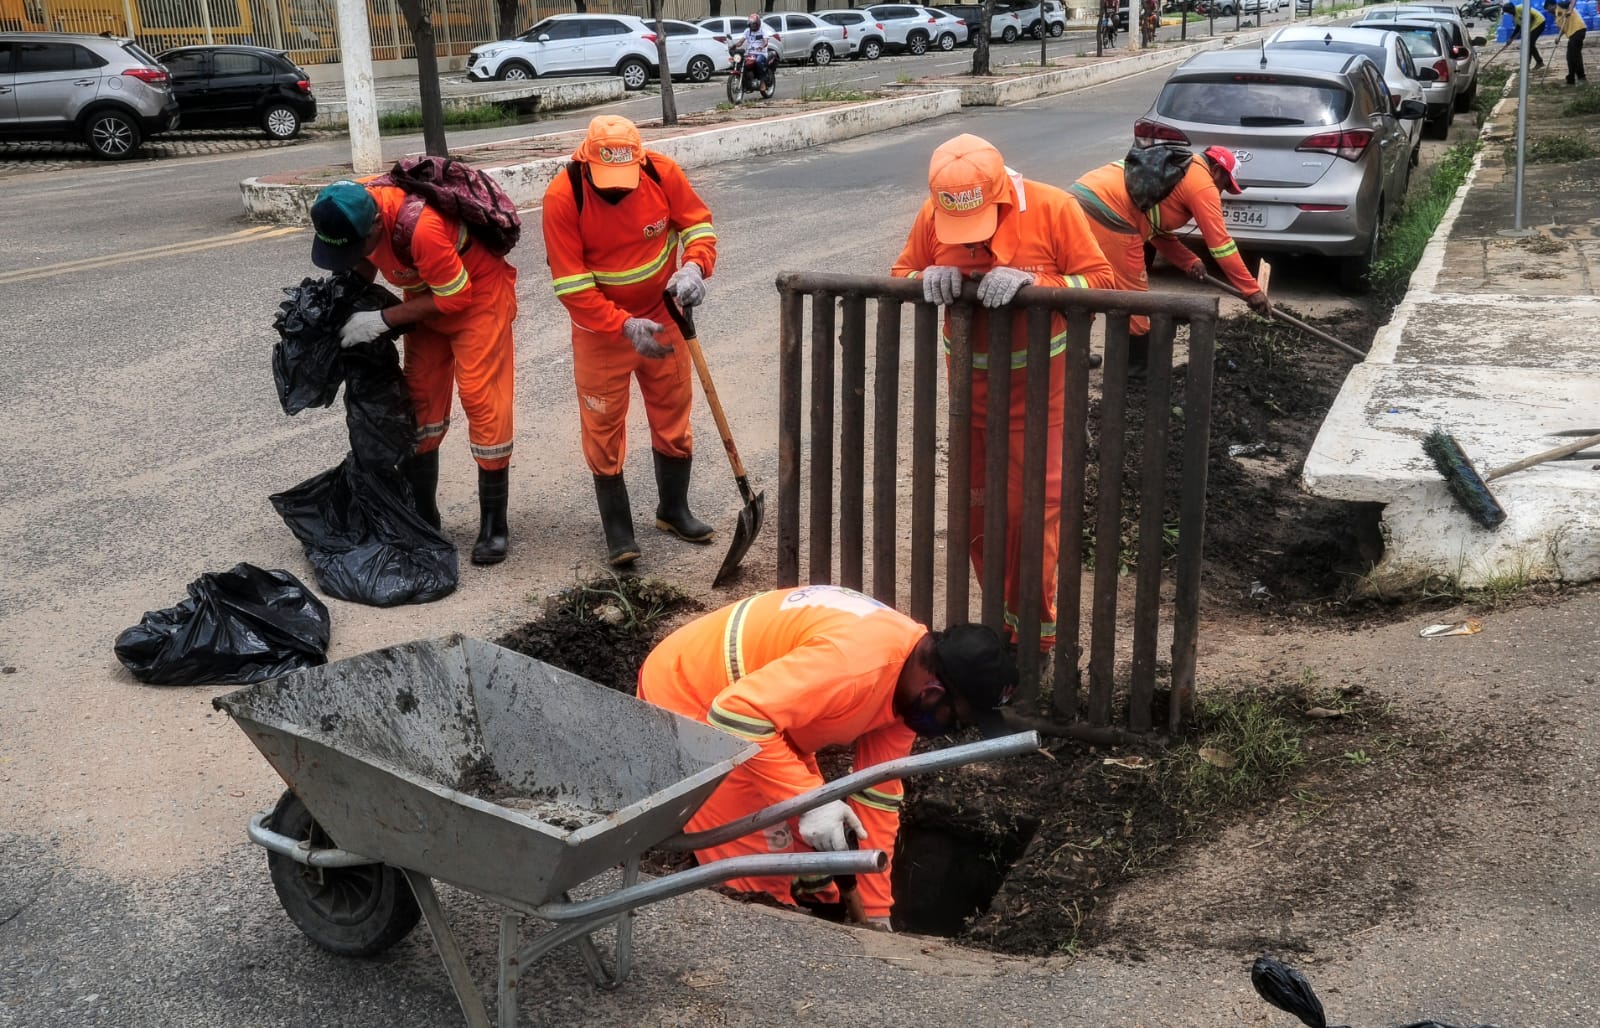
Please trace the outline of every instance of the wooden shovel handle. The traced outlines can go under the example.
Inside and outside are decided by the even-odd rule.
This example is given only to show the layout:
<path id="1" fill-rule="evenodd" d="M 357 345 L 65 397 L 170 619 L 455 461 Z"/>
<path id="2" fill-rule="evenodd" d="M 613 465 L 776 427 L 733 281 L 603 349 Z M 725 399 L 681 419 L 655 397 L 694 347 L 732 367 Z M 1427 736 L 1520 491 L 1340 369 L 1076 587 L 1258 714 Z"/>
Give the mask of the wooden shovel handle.
<path id="1" fill-rule="evenodd" d="M 712 414 L 736 479 L 743 480 L 747 478 L 744 466 L 736 448 L 727 419 L 697 337 L 691 310 L 680 309 L 671 294 L 664 294 L 665 307 L 682 334 L 688 348 L 707 402 Z M 746 491 L 749 487 L 745 486 L 740 491 Z"/>
<path id="2" fill-rule="evenodd" d="M 1600 444 L 1600 435 L 1593 435 L 1522 459 L 1514 463 L 1495 468 L 1483 477 L 1486 482 L 1550 461 L 1558 459 L 1578 452 L 1593 445 Z"/>
<path id="3" fill-rule="evenodd" d="M 1321 330 L 1279 310 L 1274 305 L 1271 309 L 1270 317 L 1307 333 L 1337 348 L 1360 361 L 1366 360 L 1366 354 L 1354 347 Z M 1242 299 L 1244 294 L 1229 283 L 1207 273 L 1206 282 L 1234 296 Z"/>

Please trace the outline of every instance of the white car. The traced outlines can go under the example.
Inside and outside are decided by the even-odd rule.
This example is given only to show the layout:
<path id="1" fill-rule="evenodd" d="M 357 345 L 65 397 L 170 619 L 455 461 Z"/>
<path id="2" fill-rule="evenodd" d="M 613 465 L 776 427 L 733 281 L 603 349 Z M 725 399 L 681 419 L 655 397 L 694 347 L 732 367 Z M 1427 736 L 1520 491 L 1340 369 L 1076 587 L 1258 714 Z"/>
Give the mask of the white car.
<path id="1" fill-rule="evenodd" d="M 839 9 L 817 12 L 817 17 L 844 30 L 849 56 L 853 59 L 877 60 L 883 53 L 885 38 L 885 27 L 860 9 Z"/>
<path id="2" fill-rule="evenodd" d="M 892 51 L 902 51 L 917 55 L 925 54 L 934 42 L 934 29 L 941 21 L 935 14 L 921 7 L 908 4 L 880 4 L 862 9 L 885 27 L 885 47 Z"/>
<path id="3" fill-rule="evenodd" d="M 808 62 L 820 65 L 831 63 L 834 58 L 849 55 L 850 49 L 845 27 L 809 14 L 794 12 L 764 14 L 762 21 L 771 37 L 776 40 L 782 60 Z M 701 19 L 697 24 L 722 40 L 725 47 L 737 41 L 746 30 L 748 16 Z"/>
<path id="4" fill-rule="evenodd" d="M 947 11 L 929 7 L 921 8 L 937 20 L 932 27 L 933 37 L 933 44 L 937 49 L 947 52 L 967 42 L 969 37 L 969 29 L 965 20 Z"/>
<path id="5" fill-rule="evenodd" d="M 662 26 L 666 33 L 668 67 L 673 76 L 699 83 L 709 81 L 728 61 L 727 46 L 710 31 L 693 23 L 675 20 L 662 20 Z"/>
<path id="6" fill-rule="evenodd" d="M 618 74 L 628 90 L 642 89 L 655 72 L 658 59 L 655 34 L 641 18 L 626 15 L 562 14 L 543 19 L 514 39 L 483 44 L 469 51 L 467 75 L 470 81 L 522 80 L 549 75 Z"/>
<path id="7" fill-rule="evenodd" d="M 1280 29 L 1268 37 L 1265 44 L 1268 51 L 1287 50 L 1316 52 L 1329 51 L 1364 54 L 1378 66 L 1388 90 L 1392 109 L 1398 110 L 1402 101 L 1410 99 L 1426 104 L 1426 96 L 1413 59 L 1399 34 L 1373 29 L 1323 26 L 1297 26 Z M 1407 133 L 1411 164 L 1414 168 L 1418 163 L 1422 121 L 1411 119 L 1400 122 Z"/>

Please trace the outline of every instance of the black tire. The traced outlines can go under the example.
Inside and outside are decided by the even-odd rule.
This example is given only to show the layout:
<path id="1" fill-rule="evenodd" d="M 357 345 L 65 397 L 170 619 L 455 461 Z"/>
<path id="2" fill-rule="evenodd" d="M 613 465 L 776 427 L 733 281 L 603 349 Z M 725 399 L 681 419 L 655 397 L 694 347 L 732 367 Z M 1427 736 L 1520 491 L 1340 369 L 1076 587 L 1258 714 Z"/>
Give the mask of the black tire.
<path id="1" fill-rule="evenodd" d="M 1005 44 L 1011 44 L 1015 42 L 1019 36 L 1016 28 L 1012 26 L 1008 26 L 1002 31 L 1001 42 Z"/>
<path id="2" fill-rule="evenodd" d="M 710 59 L 702 55 L 691 59 L 686 68 L 686 77 L 690 82 L 701 83 L 708 82 L 715 72 L 715 65 Z"/>
<path id="3" fill-rule="evenodd" d="M 768 75 L 757 80 L 757 91 L 763 100 L 770 99 L 775 95 L 776 90 L 775 73 L 769 68 Z"/>
<path id="4" fill-rule="evenodd" d="M 621 77 L 626 91 L 637 91 L 643 89 L 649 82 L 651 75 L 650 65 L 642 59 L 637 57 L 630 57 L 620 61 L 614 72 Z"/>
<path id="5" fill-rule="evenodd" d="M 920 56 L 927 52 L 930 42 L 928 34 L 919 30 L 910 34 L 907 39 L 907 49 L 910 54 Z"/>
<path id="6" fill-rule="evenodd" d="M 1380 246 L 1384 219 L 1386 215 L 1383 202 L 1380 200 L 1377 219 L 1366 252 L 1360 255 L 1341 258 L 1339 262 L 1339 275 L 1341 289 L 1351 293 L 1365 293 L 1370 287 L 1370 272 L 1378 257 Z"/>
<path id="7" fill-rule="evenodd" d="M 875 38 L 868 40 L 861 44 L 860 51 L 861 55 L 870 61 L 876 61 L 881 57 L 883 49 L 883 45 L 881 40 Z"/>
<path id="8" fill-rule="evenodd" d="M 102 108 L 87 115 L 83 122 L 83 139 L 98 159 L 115 160 L 127 159 L 137 152 L 142 142 L 142 133 L 138 123 L 133 116 L 118 108 Z"/>
<path id="9" fill-rule="evenodd" d="M 1448 138 L 1451 119 L 1451 114 L 1448 110 L 1437 118 L 1424 121 L 1424 135 L 1429 138 L 1439 140 L 1444 140 Z"/>
<path id="10" fill-rule="evenodd" d="M 274 103 L 265 108 L 262 114 L 261 123 L 263 130 L 272 138 L 278 140 L 291 139 L 298 135 L 301 129 L 300 117 L 294 108 L 284 103 Z"/>
<path id="11" fill-rule="evenodd" d="M 938 49 L 944 52 L 949 52 L 956 48 L 956 39 L 953 33 L 946 32 L 940 35 L 937 41 L 937 45 Z"/>
<path id="12" fill-rule="evenodd" d="M 811 56 L 812 63 L 818 66 L 825 66 L 831 63 L 834 55 L 831 47 L 825 43 L 819 43 L 813 49 Z"/>
<path id="13" fill-rule="evenodd" d="M 1049 27 L 1049 35 L 1053 38 L 1058 38 L 1064 34 L 1065 26 L 1058 22 L 1052 22 Z"/>
<path id="14" fill-rule="evenodd" d="M 1460 113 L 1464 113 L 1472 109 L 1477 93 L 1477 83 L 1475 79 L 1467 91 L 1456 98 L 1454 108 L 1455 112 Z"/>
<path id="15" fill-rule="evenodd" d="M 366 958 L 383 952 L 410 933 L 420 919 L 420 909 L 402 872 L 384 864 L 320 870 L 299 863 L 286 856 L 269 852 L 268 861 L 272 884 L 285 911 L 298 928 L 317 945 L 336 954 Z M 297 797 L 286 790 L 273 811 L 270 823 L 274 831 L 286 836 L 323 845 L 333 844 Z"/>
<path id="16" fill-rule="evenodd" d="M 726 91 L 729 102 L 736 106 L 740 104 L 744 98 L 743 79 L 742 74 L 730 74 L 728 77 Z"/>
<path id="17" fill-rule="evenodd" d="M 498 80 L 509 81 L 522 81 L 536 78 L 536 73 L 530 65 L 522 61 L 514 60 L 503 63 L 498 69 L 495 76 Z"/>

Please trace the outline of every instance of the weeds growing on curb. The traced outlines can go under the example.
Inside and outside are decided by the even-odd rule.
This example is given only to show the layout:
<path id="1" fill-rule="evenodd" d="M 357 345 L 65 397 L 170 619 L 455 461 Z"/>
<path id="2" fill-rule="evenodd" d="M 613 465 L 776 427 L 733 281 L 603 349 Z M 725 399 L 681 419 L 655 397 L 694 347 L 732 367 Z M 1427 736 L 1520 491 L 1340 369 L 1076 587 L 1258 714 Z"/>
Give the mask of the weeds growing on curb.
<path id="1" fill-rule="evenodd" d="M 1425 185 L 1414 189 L 1401 212 L 1390 224 L 1383 240 L 1379 259 L 1373 265 L 1369 277 L 1373 290 L 1382 301 L 1391 305 L 1398 302 L 1405 290 L 1409 277 L 1458 190 L 1467 177 L 1479 145 L 1477 139 L 1456 143 L 1442 157 Z"/>
<path id="2" fill-rule="evenodd" d="M 1290 778 L 1307 761 L 1300 730 L 1293 721 L 1292 703 L 1282 694 L 1258 690 L 1201 697 L 1195 712 L 1196 735 L 1161 758 L 1160 773 L 1161 788 L 1169 802 L 1183 810 L 1190 819 L 1199 819 L 1219 808 L 1253 802 Z"/>
<path id="3" fill-rule="evenodd" d="M 460 127 L 491 127 L 515 122 L 516 116 L 507 109 L 494 105 L 464 107 L 443 110 L 443 122 L 445 126 Z M 379 125 L 381 130 L 391 132 L 421 129 L 424 124 L 421 109 L 409 109 L 401 111 L 379 114 Z"/>
<path id="4" fill-rule="evenodd" d="M 802 87 L 799 98 L 803 102 L 813 103 L 818 102 L 839 102 L 862 101 L 868 99 L 869 95 L 864 91 L 830 82 L 821 82 L 814 86 Z"/>
<path id="5" fill-rule="evenodd" d="M 1524 164 L 1546 164 L 1565 163 L 1583 160 L 1597 156 L 1597 152 L 1584 135 L 1573 134 L 1555 134 L 1528 140 L 1524 152 Z M 1516 157 L 1515 144 L 1507 143 L 1504 153 L 1507 164 L 1514 164 Z"/>
<path id="6" fill-rule="evenodd" d="M 1481 126 L 1500 99 L 1506 82 L 1510 76 L 1510 69 L 1502 67 L 1494 67 L 1480 70 L 1478 88 L 1473 104 L 1477 124 Z"/>
<path id="7" fill-rule="evenodd" d="M 1600 114 L 1600 87 L 1594 87 L 1585 85 L 1579 89 L 1574 99 L 1563 108 L 1561 114 L 1565 117 L 1569 117 Z"/>

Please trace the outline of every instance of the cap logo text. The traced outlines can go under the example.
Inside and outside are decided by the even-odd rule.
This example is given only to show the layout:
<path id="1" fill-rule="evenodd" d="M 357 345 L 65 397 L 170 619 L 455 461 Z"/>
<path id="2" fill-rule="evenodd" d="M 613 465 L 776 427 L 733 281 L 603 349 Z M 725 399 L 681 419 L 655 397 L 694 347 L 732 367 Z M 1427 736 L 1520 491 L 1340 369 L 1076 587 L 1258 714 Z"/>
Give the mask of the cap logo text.
<path id="1" fill-rule="evenodd" d="M 630 164 L 635 161 L 634 150 L 631 146 L 613 147 L 601 146 L 600 151 L 600 156 L 602 163 L 611 164 Z"/>
<path id="2" fill-rule="evenodd" d="M 984 194 L 981 186 L 976 186 L 957 191 L 939 191 L 937 196 L 940 206 L 945 210 L 952 213 L 968 213 L 984 205 Z"/>

